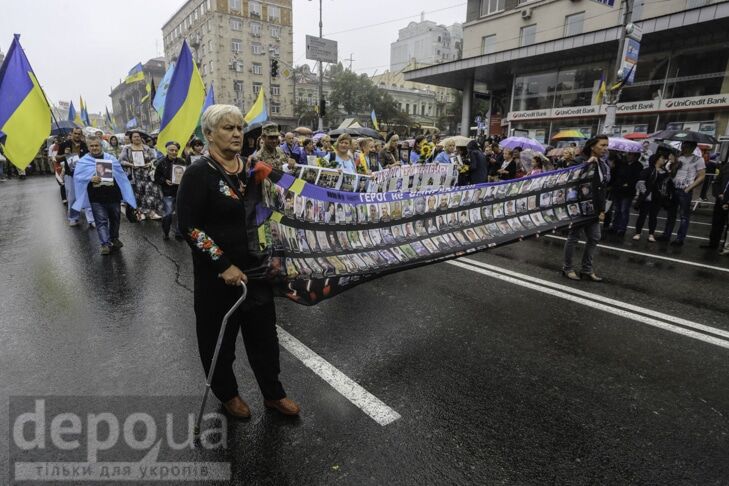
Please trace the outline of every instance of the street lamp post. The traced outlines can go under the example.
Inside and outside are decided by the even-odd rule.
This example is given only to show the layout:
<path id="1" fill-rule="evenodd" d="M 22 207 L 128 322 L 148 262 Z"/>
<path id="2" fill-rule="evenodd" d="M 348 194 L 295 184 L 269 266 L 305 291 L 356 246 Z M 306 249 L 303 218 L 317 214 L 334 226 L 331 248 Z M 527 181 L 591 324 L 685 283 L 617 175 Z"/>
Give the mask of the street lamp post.
<path id="1" fill-rule="evenodd" d="M 631 19 L 632 15 L 633 0 L 624 0 L 624 4 L 623 17 L 621 23 L 621 29 L 618 48 L 618 52 L 616 61 L 614 83 L 619 82 L 620 71 L 623 60 L 623 52 L 626 40 L 626 30 Z M 612 136 L 616 120 L 617 107 L 621 94 L 622 88 L 619 88 L 614 91 L 610 90 L 606 91 L 606 101 L 607 101 L 605 121 L 602 132 Z M 622 73 L 622 76 L 627 76 L 629 73 Z"/>
<path id="2" fill-rule="evenodd" d="M 319 100 L 318 125 L 318 130 L 323 132 L 323 119 L 321 111 L 323 98 L 323 63 L 320 59 L 319 64 L 319 79 L 318 96 Z M 322 39 L 323 35 L 322 7 L 322 0 L 319 0 L 319 12 L 320 16 L 319 23 L 319 38 Z"/>

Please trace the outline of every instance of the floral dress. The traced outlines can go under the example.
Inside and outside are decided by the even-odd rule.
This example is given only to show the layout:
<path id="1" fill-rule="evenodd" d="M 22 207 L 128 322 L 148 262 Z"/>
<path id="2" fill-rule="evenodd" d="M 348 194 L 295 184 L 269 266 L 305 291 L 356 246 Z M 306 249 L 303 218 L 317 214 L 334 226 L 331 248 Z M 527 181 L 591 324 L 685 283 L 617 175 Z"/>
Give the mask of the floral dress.
<path id="1" fill-rule="evenodd" d="M 143 155 L 146 166 L 142 167 L 126 168 L 125 169 L 133 185 L 138 207 L 143 213 L 154 211 L 158 213 L 163 212 L 163 201 L 161 192 L 158 185 L 154 182 L 153 177 L 154 167 L 152 164 L 156 161 L 155 152 L 152 148 L 145 145 L 140 151 Z M 133 154 L 134 150 L 132 145 L 127 145 L 122 150 L 119 161 L 133 163 Z"/>

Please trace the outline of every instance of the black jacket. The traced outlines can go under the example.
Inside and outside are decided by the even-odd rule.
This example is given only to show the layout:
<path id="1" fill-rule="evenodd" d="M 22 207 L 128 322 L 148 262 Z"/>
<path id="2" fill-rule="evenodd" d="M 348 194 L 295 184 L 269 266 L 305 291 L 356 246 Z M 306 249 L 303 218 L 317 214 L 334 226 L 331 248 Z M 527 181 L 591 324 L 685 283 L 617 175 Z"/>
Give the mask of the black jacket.
<path id="1" fill-rule="evenodd" d="M 65 141 L 60 144 L 56 158 L 57 162 L 63 163 L 66 175 L 73 176 L 73 169 L 69 165 L 66 157 L 66 153 L 70 153 L 71 150 L 73 150 L 73 143 L 70 139 Z M 88 149 L 85 141 L 80 141 L 80 149 L 78 155 L 80 159 L 82 157 L 88 153 Z"/>
<path id="2" fill-rule="evenodd" d="M 470 166 L 469 174 L 470 176 L 470 183 L 475 184 L 487 182 L 488 176 L 488 163 L 485 154 L 477 149 L 469 152 Z"/>
<path id="3" fill-rule="evenodd" d="M 597 169 L 595 172 L 592 182 L 593 205 L 597 214 L 605 212 L 606 204 L 606 193 L 611 177 L 609 165 L 603 161 L 598 161 L 599 167 L 602 174 L 602 181 Z M 575 158 L 575 164 L 578 165 L 587 162 L 588 158 L 583 155 L 581 155 Z"/>
<path id="4" fill-rule="evenodd" d="M 618 197 L 633 197 L 635 194 L 635 186 L 641 174 L 642 166 L 638 161 L 628 164 L 625 160 L 617 163 L 612 172 L 612 176 L 610 185 L 612 194 Z"/>
<path id="5" fill-rule="evenodd" d="M 154 178 L 154 182 L 160 186 L 163 196 L 168 197 L 176 197 L 178 189 L 178 184 L 169 185 L 165 182 L 168 180 L 172 180 L 172 165 L 180 165 L 187 166 L 188 164 L 186 160 L 179 157 L 171 160 L 166 156 L 158 158 L 157 160 Z"/>

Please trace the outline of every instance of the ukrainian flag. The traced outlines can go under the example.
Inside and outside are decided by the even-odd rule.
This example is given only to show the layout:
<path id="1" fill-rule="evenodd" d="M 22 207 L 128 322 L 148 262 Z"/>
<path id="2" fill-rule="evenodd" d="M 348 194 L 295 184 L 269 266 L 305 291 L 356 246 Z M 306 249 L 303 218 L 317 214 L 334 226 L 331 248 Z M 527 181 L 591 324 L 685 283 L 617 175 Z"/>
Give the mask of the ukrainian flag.
<path id="1" fill-rule="evenodd" d="M 601 75 L 598 86 L 598 88 L 596 96 L 596 104 L 598 105 L 602 104 L 602 101 L 606 93 L 606 82 L 605 75 L 604 71 Z"/>
<path id="2" fill-rule="evenodd" d="M 49 105 L 19 42 L 19 35 L 16 34 L 0 69 L 0 139 L 0 144 L 8 160 L 21 170 L 26 168 L 37 154 L 40 147 L 50 134 L 51 128 L 51 113 Z"/>
<path id="3" fill-rule="evenodd" d="M 265 101 L 265 97 L 263 89 L 261 87 L 256 101 L 253 105 L 249 111 L 245 116 L 245 121 L 247 125 L 251 125 L 255 123 L 262 123 L 268 120 L 268 115 Z"/>
<path id="4" fill-rule="evenodd" d="M 157 147 L 161 152 L 166 153 L 165 145 L 170 141 L 174 141 L 184 146 L 193 133 L 198 122 L 206 95 L 203 81 L 193 60 L 187 42 L 183 41 L 180 54 L 172 76 L 165 101 L 164 110 L 158 138 Z"/>
<path id="5" fill-rule="evenodd" d="M 92 126 L 91 122 L 90 121 L 88 113 L 87 108 L 81 96 L 80 97 L 80 117 L 83 122 L 84 126 Z"/>
<path id="6" fill-rule="evenodd" d="M 373 128 L 378 131 L 379 131 L 379 126 L 375 111 L 374 108 L 371 112 L 371 119 L 373 126 Z"/>
<path id="7" fill-rule="evenodd" d="M 124 81 L 125 84 L 133 83 L 139 81 L 143 81 L 144 79 L 143 67 L 141 63 L 139 63 L 131 69 L 128 74 Z"/>
<path id="8" fill-rule="evenodd" d="M 70 105 L 68 117 L 68 120 L 74 122 L 78 127 L 82 126 L 82 122 L 79 115 L 74 106 L 72 101 L 71 100 Z"/>

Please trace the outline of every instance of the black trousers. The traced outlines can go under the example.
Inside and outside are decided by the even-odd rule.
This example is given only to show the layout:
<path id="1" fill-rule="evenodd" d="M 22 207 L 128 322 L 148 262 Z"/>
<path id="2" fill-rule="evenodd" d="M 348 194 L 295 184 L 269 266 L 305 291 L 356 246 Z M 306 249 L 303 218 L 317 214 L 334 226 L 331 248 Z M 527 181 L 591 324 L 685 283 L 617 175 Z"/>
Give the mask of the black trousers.
<path id="1" fill-rule="evenodd" d="M 723 209 L 723 203 L 716 197 L 712 217 L 712 224 L 709 239 L 709 245 L 715 248 L 718 248 L 721 239 L 727 222 L 727 218 L 729 215 L 729 211 Z"/>
<path id="2" fill-rule="evenodd" d="M 280 372 L 279 355 L 279 346 L 276 329 L 276 314 L 274 302 L 271 298 L 268 302 L 245 301 L 229 319 L 223 340 L 211 386 L 212 393 L 223 403 L 238 395 L 238 387 L 232 365 L 236 359 L 235 346 L 239 332 L 242 336 L 249 362 L 264 399 L 277 400 L 287 396 L 278 378 Z M 206 375 L 209 371 L 223 317 L 241 295 L 240 287 L 226 286 L 221 278 L 199 278 L 196 274 L 195 283 L 195 308 L 198 345 L 200 356 Z"/>
<path id="3" fill-rule="evenodd" d="M 648 226 L 649 234 L 654 235 L 657 225 L 657 217 L 663 205 L 655 201 L 643 201 L 640 206 L 638 217 L 636 221 L 635 233 L 640 234 L 643 228 L 647 215 L 649 224 Z"/>

